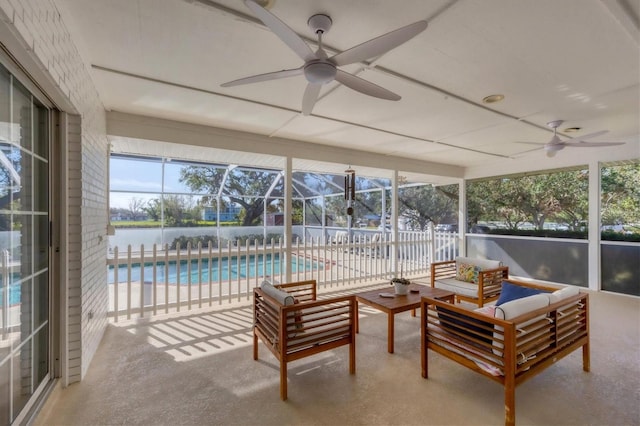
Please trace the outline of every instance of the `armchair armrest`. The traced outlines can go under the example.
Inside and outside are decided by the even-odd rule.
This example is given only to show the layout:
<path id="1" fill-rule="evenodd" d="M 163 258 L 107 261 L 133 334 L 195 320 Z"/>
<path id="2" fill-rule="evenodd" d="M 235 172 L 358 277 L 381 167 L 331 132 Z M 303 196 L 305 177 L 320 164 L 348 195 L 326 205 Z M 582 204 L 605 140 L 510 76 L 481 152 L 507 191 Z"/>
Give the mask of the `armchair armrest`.
<path id="1" fill-rule="evenodd" d="M 478 272 L 478 287 L 477 300 L 467 300 L 469 301 L 478 302 L 478 306 L 482 306 L 486 303 L 498 299 L 501 291 L 502 282 L 509 278 L 509 270 L 507 265 L 492 269 L 482 270 Z M 465 300 L 464 296 L 459 299 Z"/>
<path id="2" fill-rule="evenodd" d="M 456 277 L 456 260 L 448 260 L 450 261 L 432 262 L 430 268 L 430 273 L 431 287 L 435 287 L 435 282 L 437 279 L 454 278 Z"/>

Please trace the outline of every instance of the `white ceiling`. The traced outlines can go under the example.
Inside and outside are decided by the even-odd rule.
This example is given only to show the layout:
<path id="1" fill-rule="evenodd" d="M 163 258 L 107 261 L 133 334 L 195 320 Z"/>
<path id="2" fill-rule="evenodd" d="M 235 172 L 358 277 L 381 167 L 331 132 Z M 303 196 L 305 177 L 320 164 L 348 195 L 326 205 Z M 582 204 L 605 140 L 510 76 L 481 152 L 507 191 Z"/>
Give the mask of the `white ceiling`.
<path id="1" fill-rule="evenodd" d="M 635 0 L 447 0 L 274 0 L 270 10 L 302 37 L 313 37 L 306 23 L 311 14 L 330 14 L 334 27 L 322 38 L 329 53 L 343 50 L 420 19 L 428 20 L 430 26 L 415 38 L 374 60 L 341 68 L 402 95 L 400 102 L 386 101 L 360 94 L 336 83 L 325 86 L 311 116 L 299 114 L 306 81 L 303 76 L 227 88 L 220 87 L 221 83 L 256 74 L 301 66 L 303 61 L 256 19 L 240 0 L 56 0 L 107 110 L 168 119 L 384 155 L 381 159 L 395 157 L 463 167 L 467 177 L 585 164 L 592 160 L 611 161 L 640 157 L 640 55 L 639 2 Z M 559 119 L 566 120 L 559 130 L 579 126 L 582 131 L 564 135 L 571 138 L 602 130 L 610 131 L 596 140 L 627 142 L 622 146 L 599 148 L 567 148 L 550 160 L 541 150 L 519 155 L 532 147 L 515 141 L 548 142 L 552 134 L 545 123 Z M 503 93 L 505 100 L 495 104 L 482 104 L 483 96 Z M 115 149 L 137 145 L 114 136 Z M 162 154 L 160 143 L 150 153 Z"/>

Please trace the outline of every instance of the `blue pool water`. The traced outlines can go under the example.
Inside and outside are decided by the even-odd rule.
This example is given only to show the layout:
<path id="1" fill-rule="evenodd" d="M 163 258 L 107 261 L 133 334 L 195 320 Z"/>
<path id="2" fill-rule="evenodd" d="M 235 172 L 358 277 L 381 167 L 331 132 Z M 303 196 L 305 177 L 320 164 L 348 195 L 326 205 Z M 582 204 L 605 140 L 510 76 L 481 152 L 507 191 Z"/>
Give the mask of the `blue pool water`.
<path id="1" fill-rule="evenodd" d="M 279 275 L 282 265 L 278 254 L 272 255 L 268 254 L 255 256 L 241 256 L 239 263 L 237 257 L 232 257 L 229 263 L 229 258 L 213 259 L 211 263 L 211 282 L 218 282 L 219 274 L 222 281 L 232 279 L 260 276 L 272 276 Z M 191 283 L 201 283 L 209 283 L 209 264 L 208 259 L 202 259 L 201 264 L 202 273 L 198 274 L 198 261 L 191 261 Z M 154 263 L 144 263 L 144 281 L 152 281 L 154 266 L 156 270 L 157 281 L 162 283 L 167 282 L 165 278 L 165 266 L 163 262 Z M 9 295 L 9 305 L 19 304 L 21 300 L 21 283 L 9 284 L 9 289 L 0 287 L 0 305 L 1 307 L 8 289 Z M 320 269 L 319 263 L 293 257 L 291 261 L 293 273 Z M 183 259 L 180 263 L 179 273 L 181 285 L 188 285 L 188 268 L 187 261 Z M 170 261 L 168 267 L 168 282 L 172 284 L 177 283 L 178 271 L 175 261 Z M 133 282 L 141 280 L 141 268 L 139 263 L 131 265 L 131 278 Z M 118 282 L 127 282 L 127 265 L 118 267 Z M 114 266 L 108 266 L 108 284 L 114 284 Z M 18 281 L 18 274 L 12 280 Z"/>
<path id="2" fill-rule="evenodd" d="M 21 284 L 13 284 L 9 286 L 9 305 L 14 305 L 20 303 L 20 290 Z M 7 291 L 7 289 L 3 288 L 0 291 L 0 308 L 4 302 L 4 298 Z"/>
<path id="3" fill-rule="evenodd" d="M 208 259 L 202 259 L 201 264 L 201 274 L 198 270 L 198 260 L 191 261 L 191 283 L 201 283 L 209 283 L 209 275 L 211 271 L 211 282 L 217 282 L 220 276 L 222 281 L 232 279 L 260 276 L 268 276 L 279 275 L 281 270 L 281 262 L 278 254 L 273 254 L 261 255 L 241 256 L 239 260 L 235 256 L 230 258 L 212 259 L 210 268 Z M 174 284 L 178 282 L 178 271 L 181 284 L 186 285 L 189 279 L 188 261 L 182 260 L 178 269 L 175 261 L 169 261 L 168 266 L 168 276 L 166 272 L 165 263 L 161 262 L 154 264 L 150 262 L 144 264 L 144 281 L 151 281 L 153 277 L 153 271 L 155 267 L 157 282 L 167 282 Z M 293 257 L 292 262 L 292 272 L 301 272 L 320 269 L 319 263 Z M 141 281 L 141 264 L 132 264 L 131 271 L 131 281 Z M 128 278 L 126 264 L 118 267 L 118 283 L 127 282 Z M 115 280 L 114 266 L 108 266 L 108 283 L 113 284 Z"/>

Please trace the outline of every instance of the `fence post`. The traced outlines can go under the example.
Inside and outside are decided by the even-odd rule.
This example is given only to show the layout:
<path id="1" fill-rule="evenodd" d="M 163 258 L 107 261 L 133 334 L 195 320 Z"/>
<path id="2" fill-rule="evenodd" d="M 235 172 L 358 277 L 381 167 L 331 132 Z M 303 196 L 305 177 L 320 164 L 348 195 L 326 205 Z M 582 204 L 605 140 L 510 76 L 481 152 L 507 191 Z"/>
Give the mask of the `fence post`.
<path id="1" fill-rule="evenodd" d="M 118 322 L 119 312 L 119 302 L 118 304 L 119 297 L 118 276 L 119 268 L 118 251 L 118 247 L 116 246 L 113 251 L 114 253 L 114 263 L 113 267 L 114 269 L 114 281 L 113 285 L 114 303 L 114 322 Z"/>
<path id="2" fill-rule="evenodd" d="M 435 228 L 433 222 L 429 222 L 428 227 L 428 234 L 427 238 L 428 242 L 428 256 L 427 269 L 430 270 L 430 266 L 435 260 L 434 258 L 436 249 L 435 244 Z"/>

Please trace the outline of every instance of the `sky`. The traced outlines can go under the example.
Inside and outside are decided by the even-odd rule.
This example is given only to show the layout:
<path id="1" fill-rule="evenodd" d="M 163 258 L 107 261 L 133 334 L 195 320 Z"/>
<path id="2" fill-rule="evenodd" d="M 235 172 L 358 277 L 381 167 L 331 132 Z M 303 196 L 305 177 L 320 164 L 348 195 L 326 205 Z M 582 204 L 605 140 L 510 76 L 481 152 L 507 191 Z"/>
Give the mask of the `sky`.
<path id="1" fill-rule="evenodd" d="M 144 161 L 111 157 L 110 166 L 110 208 L 129 208 L 129 199 L 136 198 L 146 200 L 157 198 L 162 190 L 162 163 L 156 162 Z M 164 192 L 175 193 L 191 193 L 187 187 L 179 182 L 180 170 L 184 165 L 168 163 L 165 166 L 165 183 Z M 132 191 L 136 193 L 122 193 L 113 191 Z"/>

